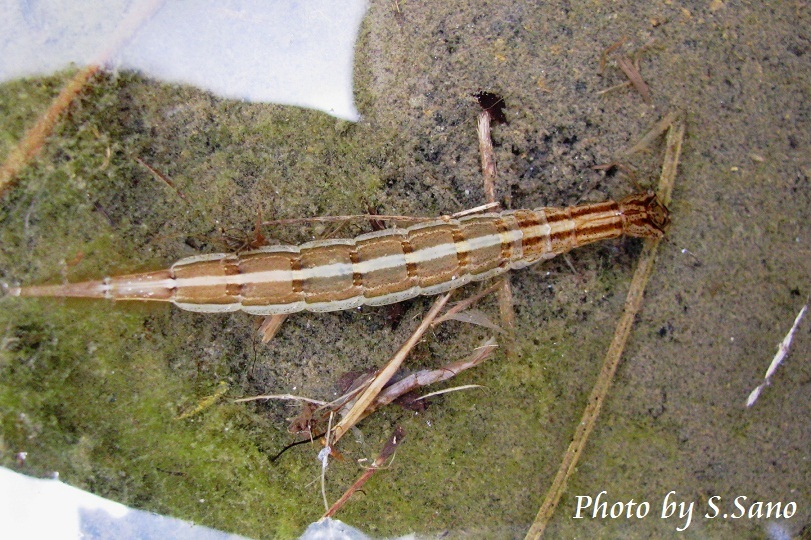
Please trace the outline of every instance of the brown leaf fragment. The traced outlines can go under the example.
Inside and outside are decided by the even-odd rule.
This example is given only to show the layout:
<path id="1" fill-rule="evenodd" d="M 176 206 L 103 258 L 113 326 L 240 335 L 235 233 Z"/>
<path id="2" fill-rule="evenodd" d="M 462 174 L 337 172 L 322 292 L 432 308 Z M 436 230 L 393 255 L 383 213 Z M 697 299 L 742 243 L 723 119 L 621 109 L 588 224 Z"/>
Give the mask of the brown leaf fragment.
<path id="1" fill-rule="evenodd" d="M 303 402 L 300 413 L 296 416 L 288 427 L 288 432 L 295 435 L 302 433 L 312 436 L 314 424 L 313 414 L 318 407 L 317 405 L 309 402 Z"/>
<path id="2" fill-rule="evenodd" d="M 427 409 L 427 401 L 422 400 L 416 392 L 412 391 L 401 395 L 392 402 L 406 410 L 417 412 L 421 412 Z"/>

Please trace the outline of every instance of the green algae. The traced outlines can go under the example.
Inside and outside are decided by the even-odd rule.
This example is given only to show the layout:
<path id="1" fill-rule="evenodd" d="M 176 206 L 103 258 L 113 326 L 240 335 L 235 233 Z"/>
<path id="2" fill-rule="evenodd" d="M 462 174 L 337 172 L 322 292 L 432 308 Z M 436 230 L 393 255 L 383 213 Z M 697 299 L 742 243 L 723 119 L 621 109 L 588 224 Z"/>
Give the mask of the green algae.
<path id="1" fill-rule="evenodd" d="M 2 356 L 2 464 L 42 476 L 58 470 L 61 479 L 113 500 L 254 537 L 292 537 L 320 515 L 316 450 L 297 448 L 273 464 L 269 458 L 291 440 L 284 427 L 296 408 L 281 404 L 232 404 L 228 398 L 290 389 L 314 397 L 326 397 L 340 373 L 377 364 L 406 336 L 410 323 L 393 332 L 375 312 L 296 316 L 267 348 L 258 345 L 251 318 L 242 314 L 206 316 L 179 312 L 167 306 L 111 305 L 103 302 L 5 299 L 0 326 L 5 329 Z M 357 212 L 382 200 L 376 189 L 408 167 L 408 159 L 394 151 L 405 135 L 370 123 L 352 124 L 294 108 L 233 103 L 186 89 L 157 84 L 127 73 L 99 77 L 71 111 L 3 207 L 2 279 L 35 282 L 83 279 L 164 266 L 185 255 L 228 249 L 232 237 L 249 239 L 257 216 L 276 218 Z M 340 517 L 375 534 L 452 529 L 478 535 L 518 535 L 555 463 L 565 441 L 554 433 L 568 430 L 581 406 L 608 328 L 586 349 L 573 346 L 585 334 L 567 329 L 566 319 L 590 320 L 595 297 L 611 298 L 621 276 L 599 259 L 609 253 L 598 249 L 588 264 L 594 293 L 588 296 L 564 284 L 547 305 L 520 301 L 519 356 L 507 362 L 502 354 L 459 381 L 484 385 L 486 389 L 437 398 L 428 410 L 416 415 L 391 408 L 363 422 L 364 441 L 344 440 L 342 451 L 351 459 L 331 465 L 327 496 L 335 500 L 361 471 L 353 460 L 373 457 L 397 421 L 405 426 L 407 443 L 398 451 L 397 465 L 377 475 Z M 484 337 L 480 329 L 443 329 L 418 348 L 409 369 L 438 365 L 461 358 Z M 224 383 L 231 389 L 222 401 L 187 419 L 176 420 Z M 317 226 L 269 230 L 289 242 L 300 242 L 321 231 Z M 27 84 L 54 89 L 68 74 Z M 172 187 L 153 176 L 135 157 L 172 179 Z M 483 513 L 499 517 L 485 526 L 469 517 Z M 17 84 L 4 87 L 8 100 L 22 98 Z M 544 285 L 529 277 L 522 286 L 534 291 Z M 520 487 L 502 478 L 533 479 Z M 3 126 L 19 138 L 19 123 Z M 418 317 L 424 300 L 412 305 L 412 316 Z M 24 464 L 16 463 L 17 452 L 28 452 Z M 538 334 L 533 321 L 542 321 L 543 333 Z M 573 369 L 582 379 L 565 376 Z"/>
<path id="2" fill-rule="evenodd" d="M 290 439 L 282 428 L 227 400 L 188 420 L 175 420 L 179 411 L 231 376 L 227 353 L 210 355 L 214 360 L 195 358 L 188 341 L 216 334 L 219 328 L 194 329 L 194 321 L 174 325 L 171 310 L 133 305 L 122 310 L 104 303 L 51 301 L 19 302 L 5 298 L 0 323 L 4 331 L 1 355 L 2 464 L 45 477 L 56 470 L 64 481 L 124 503 L 256 537 L 292 537 L 318 515 L 318 506 L 299 487 L 311 481 L 298 456 L 287 457 L 284 469 L 271 465 L 267 451 L 283 446 Z M 357 201 L 377 183 L 367 171 L 337 185 L 342 162 L 333 156 L 337 170 L 315 173 L 324 156 L 352 155 L 352 140 L 305 141 L 301 133 L 307 122 L 316 123 L 309 131 L 348 132 L 333 120 L 307 111 L 287 111 L 279 123 L 266 115 L 245 128 L 241 120 L 229 131 L 225 116 L 245 112 L 221 103 L 217 130 L 195 129 L 183 141 L 146 138 L 151 117 L 149 91 L 164 92 L 164 104 L 178 100 L 178 89 L 162 88 L 127 75 L 98 78 L 61 122 L 41 157 L 24 172 L 19 188 L 9 195 L 2 207 L 2 271 L 4 280 L 53 281 L 88 278 L 165 263 L 164 256 L 181 257 L 195 238 L 215 244 L 223 238 L 210 223 L 218 222 L 248 231 L 258 212 L 288 216 L 260 196 L 247 215 L 227 200 L 234 198 L 234 182 L 243 182 L 250 167 L 264 175 L 279 162 L 284 168 L 295 162 L 301 174 L 314 179 L 329 211 Z M 177 187 L 188 194 L 189 206 L 132 160 L 133 155 L 154 163 L 161 155 L 183 154 L 191 174 L 205 175 L 205 188 L 180 176 Z M 5 85 L 0 100 L 5 107 L 41 111 L 68 75 Z M 256 150 L 284 140 L 301 156 L 282 162 Z M 20 137 L 25 122 L 10 114 L 2 130 L 7 141 Z M 302 200 L 302 189 L 294 198 L 288 182 L 278 182 L 280 197 Z M 251 159 L 235 159 L 226 151 L 240 143 Z M 233 161 L 241 164 L 236 169 L 225 166 Z M 219 335 L 221 344 L 234 341 Z M 200 103 L 213 100 L 199 95 Z"/>
<path id="3" fill-rule="evenodd" d="M 32 304 L 14 315 L 14 328 L 2 354 L 2 443 L 4 465 L 9 466 L 16 452 L 25 451 L 28 455 L 21 470 L 41 474 L 57 471 L 64 481 L 106 497 L 139 507 L 250 534 L 291 534 L 299 528 L 293 500 L 282 493 L 283 482 L 268 482 L 270 473 L 266 457 L 255 450 L 241 427 L 249 423 L 244 411 L 233 405 L 220 406 L 207 415 L 204 422 L 174 421 L 178 400 L 195 392 L 191 385 L 170 372 L 162 355 L 148 339 L 140 346 L 121 346 L 121 336 L 136 336 L 143 323 L 140 316 L 103 311 L 94 313 L 57 309 L 48 310 L 48 327 L 39 326 L 45 315 Z M 239 507 L 254 511 L 231 512 L 226 509 Z M 271 523 L 265 519 L 268 514 L 278 516 Z M 4 315 L 3 325 L 7 328 L 11 321 Z"/>

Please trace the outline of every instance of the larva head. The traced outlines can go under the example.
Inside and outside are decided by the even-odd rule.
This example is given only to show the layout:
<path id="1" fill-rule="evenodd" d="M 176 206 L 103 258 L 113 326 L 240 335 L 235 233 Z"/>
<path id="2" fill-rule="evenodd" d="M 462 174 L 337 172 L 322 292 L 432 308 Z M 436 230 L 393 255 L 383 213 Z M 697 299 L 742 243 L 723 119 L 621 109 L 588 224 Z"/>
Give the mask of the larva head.
<path id="1" fill-rule="evenodd" d="M 653 191 L 648 191 L 626 197 L 618 202 L 622 219 L 623 234 L 629 236 L 658 238 L 664 235 L 665 229 L 670 221 L 670 214 L 668 210 L 659 200 Z"/>

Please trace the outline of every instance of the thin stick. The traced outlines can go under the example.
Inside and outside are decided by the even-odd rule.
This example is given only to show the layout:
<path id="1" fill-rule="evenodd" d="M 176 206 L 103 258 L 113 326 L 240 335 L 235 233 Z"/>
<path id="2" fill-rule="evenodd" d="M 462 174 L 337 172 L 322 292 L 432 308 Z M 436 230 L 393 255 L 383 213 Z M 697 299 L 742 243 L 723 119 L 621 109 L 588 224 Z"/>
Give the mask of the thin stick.
<path id="1" fill-rule="evenodd" d="M 617 64 L 642 97 L 644 101 L 649 103 L 651 99 L 649 86 L 645 82 L 638 70 L 631 60 L 623 57 L 617 59 Z"/>
<path id="2" fill-rule="evenodd" d="M 604 89 L 596 92 L 596 95 L 602 95 L 624 88 L 628 87 L 632 85 L 632 81 L 625 81 L 618 84 Z"/>
<path id="3" fill-rule="evenodd" d="M 467 384 L 435 391 L 424 395 L 413 400 L 418 401 L 426 399 L 430 397 L 451 393 L 453 392 L 466 390 L 470 389 L 483 388 L 483 385 L 473 384 Z"/>
<path id="4" fill-rule="evenodd" d="M 495 191 L 495 185 L 497 170 L 494 150 L 492 142 L 491 129 L 491 112 L 483 109 L 478 118 L 478 137 L 484 183 L 485 196 L 488 203 L 496 202 Z M 498 298 L 498 302 L 502 327 L 506 330 L 507 340 L 506 354 L 512 357 L 514 350 L 513 344 L 514 340 L 515 315 L 513 305 L 513 297 L 509 280 L 505 277 L 500 281 Z"/>
<path id="5" fill-rule="evenodd" d="M 258 331 L 261 336 L 262 343 L 266 343 L 275 337 L 284 322 L 288 316 L 287 314 L 276 314 L 267 316 L 263 319 Z"/>
<path id="6" fill-rule="evenodd" d="M 644 150 L 650 146 L 654 140 L 655 140 L 671 126 L 677 117 L 677 114 L 671 111 L 658 122 L 632 147 L 622 151 L 617 155 L 631 155 Z"/>
<path id="7" fill-rule="evenodd" d="M 540 539 L 565 489 L 569 478 L 574 471 L 588 438 L 594 427 L 606 395 L 611 385 L 635 317 L 642 303 L 644 289 L 653 269 L 657 247 L 662 239 L 646 239 L 643 250 L 626 298 L 625 307 L 606 355 L 601 372 L 590 395 L 584 412 L 554 480 L 546 495 L 533 524 L 526 535 L 526 539 Z M 684 123 L 680 121 L 672 125 L 668 133 L 666 152 L 659 185 L 659 197 L 665 204 L 669 202 L 680 154 L 684 131 Z"/>
<path id="8" fill-rule="evenodd" d="M 19 142 L 11 151 L 0 169 L 0 197 L 15 183 L 20 172 L 40 151 L 62 113 L 82 90 L 90 79 L 102 68 L 98 65 L 90 65 L 78 72 L 62 89 L 47 109 L 27 131 Z"/>
<path id="9" fill-rule="evenodd" d="M 669 113 L 665 118 L 672 118 L 672 123 L 667 135 L 665 157 L 660 177 L 660 181 L 658 189 L 658 194 L 661 201 L 665 206 L 669 206 L 671 201 L 673 188 L 676 175 L 685 132 L 685 122 L 673 113 Z"/>
<path id="10" fill-rule="evenodd" d="M 473 208 L 454 213 L 452 216 L 453 218 L 457 218 L 472 214 L 479 213 L 499 207 L 501 205 L 496 201 L 492 201 L 485 204 L 474 207 Z"/>
<path id="11" fill-rule="evenodd" d="M 509 273 L 501 278 L 498 297 L 498 301 L 502 326 L 506 332 L 507 340 L 507 344 L 506 349 L 508 356 L 512 356 L 514 352 L 514 338 L 515 320 L 516 320 L 514 308 L 513 295 L 509 277 Z"/>
<path id="12" fill-rule="evenodd" d="M 173 190 L 186 203 L 190 204 L 189 200 L 185 196 L 177 187 L 171 179 L 153 167 L 137 156 L 133 156 L 134 160 L 143 166 L 148 170 L 159 180 L 163 182 Z"/>
<path id="13" fill-rule="evenodd" d="M 260 395 L 236 399 L 232 401 L 235 403 L 263 400 L 285 400 L 306 402 L 322 406 L 327 404 L 327 402 L 290 394 L 273 394 L 269 395 Z"/>
<path id="14" fill-rule="evenodd" d="M 384 464 L 393 454 L 404 438 L 404 431 L 402 427 L 397 426 L 370 468 L 369 467 L 326 512 L 324 518 L 333 516 L 336 512 L 342 508 L 352 495 L 363 487 L 363 486 L 376 471 L 381 468 Z"/>
<path id="15" fill-rule="evenodd" d="M 608 55 L 615 51 L 624 44 L 627 40 L 627 36 L 624 36 L 604 50 L 601 56 L 598 73 L 601 76 L 604 72 Z"/>
<path id="16" fill-rule="evenodd" d="M 338 442 L 343 435 L 362 418 L 364 412 L 373 402 L 385 385 L 397 371 L 411 349 L 415 346 L 430 327 L 432 322 L 445 305 L 450 297 L 450 292 L 437 299 L 429 312 L 415 331 L 374 379 L 360 396 L 350 410 L 334 428 L 334 435 L 333 444 Z"/>
<path id="17" fill-rule="evenodd" d="M 495 202 L 495 188 L 496 166 L 492 141 L 491 136 L 491 115 L 487 110 L 480 112 L 478 119 L 478 137 L 482 170 L 484 178 L 484 188 L 486 200 L 490 203 Z"/>

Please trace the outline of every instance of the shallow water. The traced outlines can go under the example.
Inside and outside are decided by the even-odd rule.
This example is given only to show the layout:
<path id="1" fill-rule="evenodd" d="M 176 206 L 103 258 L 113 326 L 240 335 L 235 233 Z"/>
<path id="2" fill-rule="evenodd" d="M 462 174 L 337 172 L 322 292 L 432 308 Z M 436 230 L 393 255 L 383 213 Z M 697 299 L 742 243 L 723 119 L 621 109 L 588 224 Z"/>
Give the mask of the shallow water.
<path id="1" fill-rule="evenodd" d="M 798 331 L 790 354 L 754 407 L 743 408 L 808 294 L 811 275 L 811 136 L 808 7 L 785 3 L 772 5 L 639 3 L 449 3 L 427 6 L 387 1 L 370 5 L 355 54 L 355 94 L 361 120 L 354 124 L 302 109 L 231 101 L 187 87 L 164 85 L 124 72 L 96 77 L 0 207 L 0 280 L 28 282 L 71 280 L 164 266 L 186 255 L 227 250 L 251 235 L 258 213 L 265 219 L 365 212 L 370 205 L 387 214 L 441 215 L 483 202 L 472 93 L 484 89 L 504 96 L 509 124 L 494 127 L 499 174 L 498 197 L 516 209 L 621 196 L 637 189 L 623 172 L 607 175 L 591 167 L 611 161 L 670 110 L 686 116 L 687 134 L 672 204 L 673 222 L 605 408 L 548 531 L 550 537 L 661 537 L 686 526 L 686 518 L 660 517 L 665 496 L 694 503 L 688 537 L 766 537 L 774 526 L 795 535 L 811 526 L 809 393 L 811 334 L 807 320 Z M 57 470 L 65 481 L 122 502 L 257 538 L 295 536 L 322 513 L 315 448 L 299 446 L 272 465 L 268 459 L 291 439 L 285 429 L 296 408 L 280 403 L 245 405 L 223 400 L 188 420 L 173 419 L 227 383 L 228 397 L 287 392 L 328 399 L 340 374 L 381 364 L 415 326 L 430 300 L 411 301 L 400 326 L 393 330 L 381 310 L 291 316 L 275 340 L 265 347 L 255 339 L 253 318 L 242 314 L 205 316 L 159 306 L 0 299 L 1 464 L 35 475 Z M 407 532 L 483 538 L 524 536 L 568 446 L 621 310 L 640 244 L 624 241 L 585 248 L 570 255 L 575 272 L 562 260 L 512 274 L 517 318 L 515 357 L 500 355 L 454 382 L 487 387 L 437 398 L 425 412 L 386 409 L 360 425 L 363 442 L 347 439 L 327 478 L 331 501 L 362 472 L 354 460 L 373 457 L 398 422 L 407 432 L 392 468 L 377 475 L 338 517 L 378 536 Z M 5 83 L 0 94 L 4 155 L 70 76 Z M 426 340 L 407 363 L 410 369 L 441 366 L 465 355 L 488 334 L 482 329 L 447 323 Z M 642 47 L 639 70 L 653 93 L 650 105 L 629 88 L 596 94 L 625 80 L 612 61 L 600 76 L 600 53 L 622 36 L 629 37 L 624 55 Z M 641 518 L 574 519 L 579 495 L 595 497 L 605 489 L 604 501 L 650 502 L 650 514 Z M 738 496 L 751 501 L 797 502 L 797 513 L 789 519 L 709 518 L 711 500 L 733 517 Z M 660 143 L 644 155 L 622 159 L 642 185 L 655 184 L 663 153 Z M 318 226 L 267 229 L 264 234 L 285 242 L 303 242 L 325 232 Z M 136 156 L 173 181 L 173 189 L 134 160 Z M 359 222 L 340 232 L 347 236 L 368 230 Z M 493 301 L 482 308 L 497 317 Z"/>
<path id="2" fill-rule="evenodd" d="M 108 69 L 138 71 L 147 77 L 171 83 L 190 85 L 223 97 L 253 102 L 270 102 L 314 108 L 348 120 L 357 120 L 352 91 L 352 60 L 357 32 L 366 7 L 362 0 L 349 0 L 338 4 L 322 0 L 312 0 L 305 3 L 246 0 L 167 2 L 160 0 L 67 3 L 61 0 L 23 1 L 8 5 L 2 24 L 4 40 L 0 45 L 0 81 L 48 74 L 65 69 L 70 65 L 104 64 Z"/>

